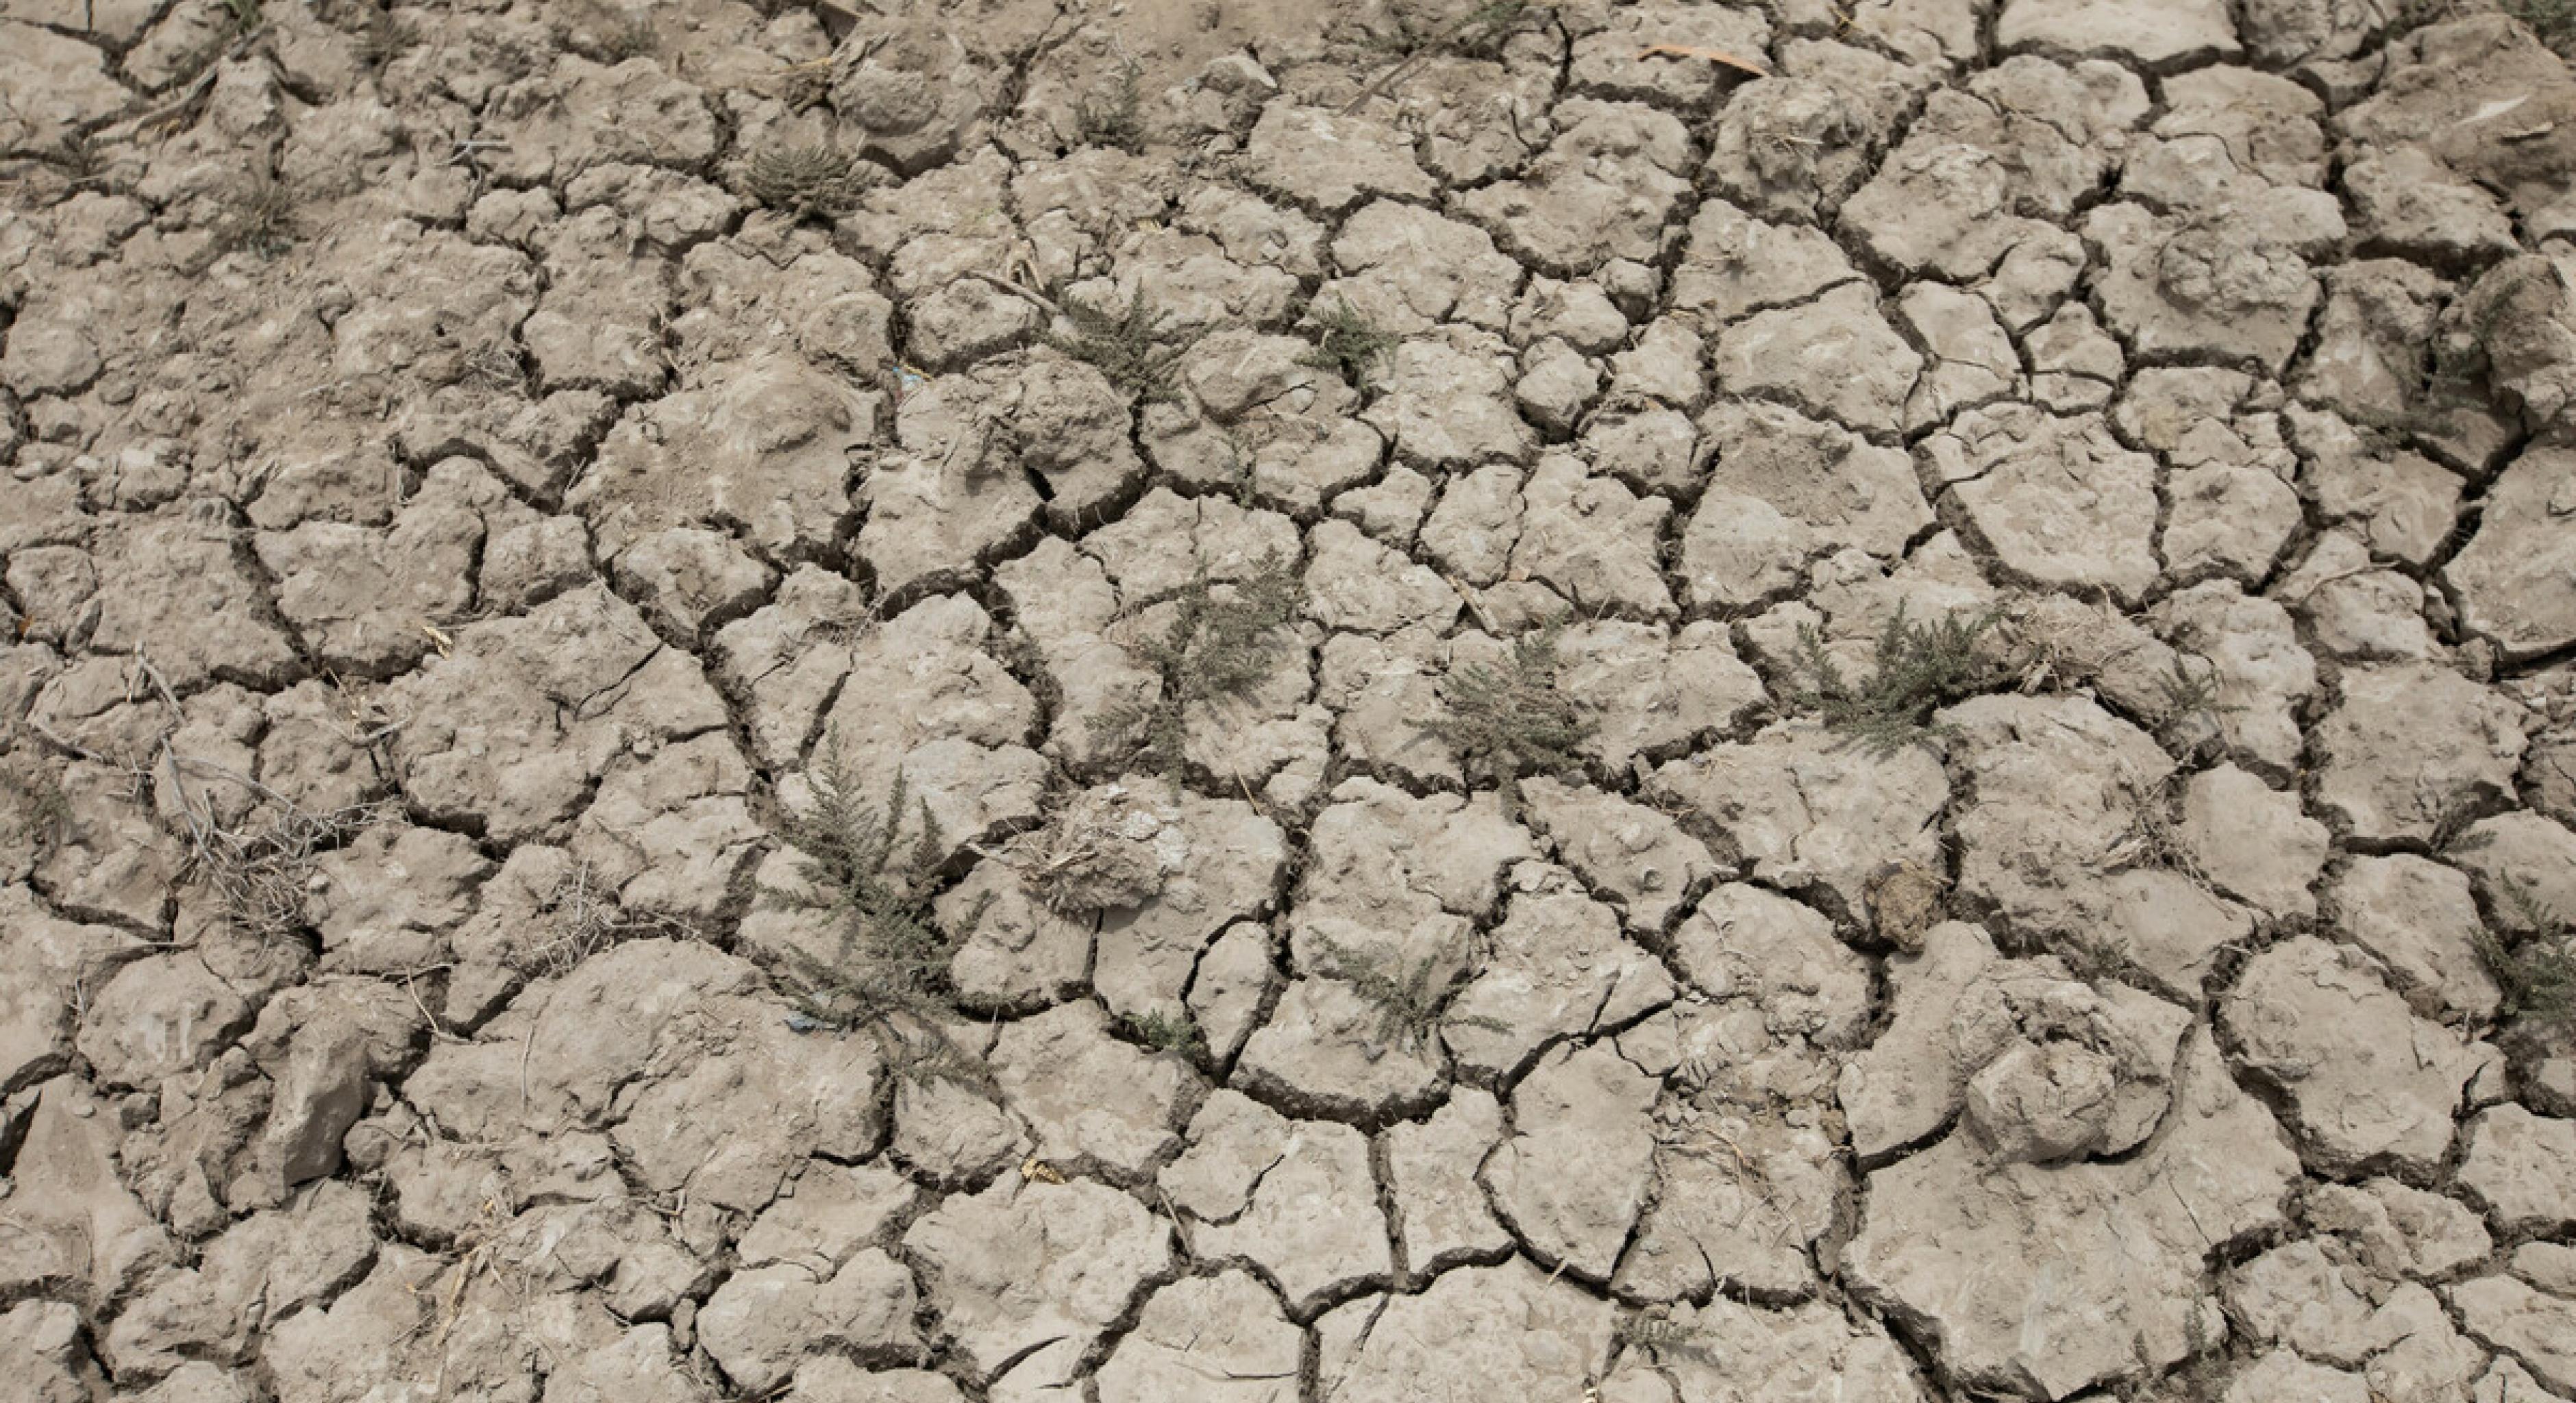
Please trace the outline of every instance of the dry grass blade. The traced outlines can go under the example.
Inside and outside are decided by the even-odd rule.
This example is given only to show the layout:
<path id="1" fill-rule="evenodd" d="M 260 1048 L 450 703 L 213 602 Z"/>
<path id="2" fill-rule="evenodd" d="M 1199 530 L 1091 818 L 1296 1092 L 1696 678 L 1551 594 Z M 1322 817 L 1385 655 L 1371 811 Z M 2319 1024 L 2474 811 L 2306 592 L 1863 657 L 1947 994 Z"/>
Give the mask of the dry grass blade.
<path id="1" fill-rule="evenodd" d="M 1769 70 L 1759 63 L 1719 49 L 1670 43 L 1658 43 L 1641 50 L 1637 56 L 1640 61 L 1658 57 L 1669 57 L 1710 61 L 1759 77 L 1770 77 Z"/>
<path id="2" fill-rule="evenodd" d="M 567 972 L 592 956 L 626 939 L 686 933 L 686 927 L 670 916 L 632 912 L 619 903 L 614 892 L 594 882 L 591 863 L 585 858 L 560 880 L 537 909 L 551 934 L 520 957 L 518 964 L 526 973 L 557 974 Z"/>

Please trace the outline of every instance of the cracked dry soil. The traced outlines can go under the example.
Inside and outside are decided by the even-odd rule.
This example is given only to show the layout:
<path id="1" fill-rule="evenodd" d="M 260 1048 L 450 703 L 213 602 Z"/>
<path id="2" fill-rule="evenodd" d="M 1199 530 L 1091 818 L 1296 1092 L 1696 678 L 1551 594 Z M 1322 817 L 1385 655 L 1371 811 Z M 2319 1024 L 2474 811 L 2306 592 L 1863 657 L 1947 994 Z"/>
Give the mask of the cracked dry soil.
<path id="1" fill-rule="evenodd" d="M 0 0 L 0 1321 L 0 1395 L 43 1402 L 1581 1403 L 2036 1398 L 2525 1403 L 2576 1396 L 2576 1046 L 2548 1006 L 2576 872 L 2576 77 L 2518 15 L 2466 0 L 1939 0 L 738 3 L 734 0 Z M 1833 725 L 1823 667 L 1863 681 L 1890 621 L 1975 623 L 1967 665 L 1875 740 Z M 836 794 L 874 804 L 884 940 L 852 953 L 809 817 Z M 892 989 L 857 1019 L 816 974 Z"/>

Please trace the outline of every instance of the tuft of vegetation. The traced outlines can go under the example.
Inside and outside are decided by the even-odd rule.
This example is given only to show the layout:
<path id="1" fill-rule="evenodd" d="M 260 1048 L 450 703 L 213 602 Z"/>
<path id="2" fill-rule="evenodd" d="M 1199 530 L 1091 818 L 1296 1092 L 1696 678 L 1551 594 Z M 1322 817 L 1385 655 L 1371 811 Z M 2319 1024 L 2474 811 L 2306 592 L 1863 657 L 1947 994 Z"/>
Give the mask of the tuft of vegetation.
<path id="1" fill-rule="evenodd" d="M 235 35 L 247 35 L 259 28 L 263 20 L 263 0 L 223 0 L 230 25 Z"/>
<path id="2" fill-rule="evenodd" d="M 1196 1023 L 1184 1014 L 1173 1015 L 1156 1008 L 1143 1016 L 1121 1015 L 1118 1024 L 1128 1035 L 1158 1051 L 1194 1057 L 1205 1050 L 1204 1038 Z"/>
<path id="3" fill-rule="evenodd" d="M 34 159 L 52 164 L 62 172 L 69 188 L 76 190 L 89 187 L 108 188 L 109 158 L 103 144 L 90 133 L 75 130 L 65 132 L 56 151 L 31 153 Z"/>
<path id="4" fill-rule="evenodd" d="M 2564 915 L 2549 907 L 2526 881 L 2508 879 L 2502 883 L 2501 900 L 2511 908 L 2519 922 L 2530 929 L 2513 943 L 2480 926 L 2475 936 L 2477 948 L 2503 994 L 2501 1013 L 2537 1027 L 2557 1031 L 2576 1031 L 2576 933 Z"/>
<path id="5" fill-rule="evenodd" d="M 1160 758 L 1168 773 L 1179 773 L 1183 760 L 1186 713 L 1192 705 L 1242 697 L 1270 675 L 1276 665 L 1275 632 L 1295 620 L 1303 598 L 1301 580 L 1287 561 L 1272 556 L 1247 579 L 1223 587 L 1211 582 L 1203 565 L 1188 585 L 1166 601 L 1176 612 L 1163 633 L 1131 642 L 1127 649 L 1156 671 L 1160 684 L 1152 699 L 1112 705 L 1102 716 L 1103 730 L 1132 740 L 1139 751 Z"/>
<path id="6" fill-rule="evenodd" d="M 781 211 L 800 221 L 809 217 L 832 218 L 855 208 L 867 187 L 862 164 L 852 155 L 826 143 L 806 143 L 756 150 L 745 163 L 740 180 L 742 193 L 755 201 Z"/>
<path id="7" fill-rule="evenodd" d="M 396 806 L 383 803 L 365 804 L 314 814 L 281 802 L 269 811 L 265 825 L 240 831 L 218 822 L 210 809 L 202 815 L 185 795 L 182 781 L 182 800 L 192 841 L 189 863 L 183 874 L 205 882 L 233 928 L 272 943 L 289 939 L 306 926 L 305 911 L 315 864 L 325 852 L 342 847 L 360 831 L 399 814 Z"/>
<path id="8" fill-rule="evenodd" d="M 1928 625 L 1911 622 L 1901 602 L 1876 639 L 1873 674 L 1864 684 L 1850 681 L 1829 654 L 1822 633 L 1811 625 L 1801 629 L 1795 665 L 1804 678 L 1793 694 L 1796 706 L 1819 713 L 1827 724 L 1875 753 L 1887 754 L 1939 736 L 1930 718 L 1938 708 L 1985 690 L 1998 679 L 2000 668 L 1980 651 L 1985 637 L 2004 616 L 2000 608 L 1964 618 L 1956 612 Z"/>
<path id="9" fill-rule="evenodd" d="M 356 6 L 354 41 L 356 56 L 363 65 L 372 70 L 380 70 L 418 42 L 418 32 L 394 16 L 390 4 L 363 3 Z"/>
<path id="10" fill-rule="evenodd" d="M 1025 887 L 1052 911 L 1078 918 L 1141 904 L 1159 891 L 1165 873 L 1153 843 L 1133 835 L 1162 826 L 1150 805 L 1121 785 L 1077 795 L 1044 829 L 1015 841 L 1007 852 Z"/>
<path id="11" fill-rule="evenodd" d="M 631 12 L 618 14 L 607 21 L 600 38 L 601 48 L 612 65 L 656 53 L 660 45 L 659 35 L 649 14 Z"/>
<path id="12" fill-rule="evenodd" d="M 1079 144 L 1119 149 L 1135 155 L 1142 152 L 1147 134 L 1142 116 L 1141 67 L 1131 60 L 1121 65 L 1117 76 L 1081 100 L 1076 109 L 1076 137 Z"/>
<path id="13" fill-rule="evenodd" d="M 1628 1311 L 1620 1316 L 1614 1326 L 1614 1339 L 1624 1347 L 1653 1349 L 1674 1353 L 1704 1351 L 1710 1346 L 1709 1331 L 1694 1322 L 1677 1321 L 1664 1316 Z"/>
<path id="14" fill-rule="evenodd" d="M 1168 329 L 1166 314 L 1149 306 L 1141 285 L 1122 308 L 1114 302 L 1094 305 L 1074 298 L 1058 286 L 1053 299 L 1072 330 L 1068 336 L 1049 331 L 1041 339 L 1055 350 L 1096 367 L 1114 385 L 1133 394 L 1142 403 L 1175 400 L 1179 396 L 1173 373 L 1194 340 L 1168 345 L 1162 339 Z"/>
<path id="15" fill-rule="evenodd" d="M 1445 25 L 1432 24 L 1419 16 L 1417 6 L 1411 4 L 1391 6 L 1388 13 L 1394 33 L 1378 37 L 1373 46 L 1410 56 L 1445 51 L 1476 58 L 1493 57 L 1510 37 L 1522 30 L 1545 9 L 1534 0 L 1483 0 Z"/>
<path id="16" fill-rule="evenodd" d="M 613 891 L 594 883 L 589 861 L 585 858 L 559 880 L 538 906 L 536 913 L 548 936 L 514 962 L 524 973 L 561 974 L 625 939 L 686 933 L 686 926 L 666 915 L 642 915 L 620 905 Z"/>
<path id="17" fill-rule="evenodd" d="M 1494 782 L 1508 807 L 1517 807 L 1520 778 L 1581 767 L 1580 747 L 1592 729 L 1578 705 L 1558 687 L 1560 629 L 1553 626 L 1515 638 L 1509 658 L 1499 667 L 1476 663 L 1451 673 L 1443 686 L 1448 712 L 1423 726 L 1424 732 L 1450 746 L 1471 778 Z"/>
<path id="18" fill-rule="evenodd" d="M 265 170 L 254 172 L 224 193 L 214 228 L 214 247 L 217 253 L 246 252 L 268 261 L 286 252 L 297 235 L 294 200 L 285 182 Z"/>
<path id="19" fill-rule="evenodd" d="M 834 951 L 828 959 L 790 950 L 791 998 L 810 1025 L 837 1031 L 865 1030 L 878 1037 L 898 1073 L 977 1081 L 972 1062 L 938 1031 L 937 1022 L 951 1012 L 946 970 L 954 948 L 933 917 L 931 904 L 944 837 L 924 801 L 913 801 L 899 775 L 882 807 L 870 803 L 843 758 L 837 735 L 832 735 L 808 775 L 810 803 L 783 823 L 783 837 L 802 854 L 794 887 L 764 887 L 761 897 L 783 907 L 821 913 L 837 926 Z M 901 835 L 909 804 L 919 832 L 908 844 Z"/>
<path id="20" fill-rule="evenodd" d="M 8 831 L 29 843 L 38 853 L 50 853 L 69 835 L 74 817 L 70 801 L 57 775 L 48 770 L 34 767 L 21 771 L 0 771 L 0 790 L 14 795 L 14 802 L 1 807 L 12 816 Z"/>
<path id="21" fill-rule="evenodd" d="M 2576 0 L 2500 0 L 2499 8 L 2506 14 L 2524 23 L 2545 45 L 2564 55 L 2576 50 Z"/>
<path id="22" fill-rule="evenodd" d="M 2204 660 L 2198 672 L 2188 669 L 2178 654 L 2168 675 L 2158 679 L 2159 698 L 2163 711 L 2162 732 L 2168 740 L 2194 741 L 2215 736 L 2223 713 L 2238 709 L 2219 701 L 2220 685 L 2216 669 Z"/>
<path id="23" fill-rule="evenodd" d="M 2200 715 L 2214 719 L 2224 709 L 2218 701 L 2219 685 L 2214 668 L 2195 673 L 2187 670 L 2178 655 L 2169 675 L 2159 680 L 2160 698 L 2168 715 L 2177 723 Z"/>
<path id="24" fill-rule="evenodd" d="M 832 59 L 826 57 L 789 65 L 776 71 L 777 95 L 791 113 L 802 113 L 821 106 L 829 99 L 834 70 Z"/>
<path id="25" fill-rule="evenodd" d="M 1443 1020 L 1458 979 L 1442 975 L 1443 952 L 1433 951 L 1409 968 L 1393 955 L 1348 947 L 1325 936 L 1317 937 L 1322 951 L 1338 969 L 1338 976 L 1377 1012 L 1373 1038 L 1381 1046 L 1398 1046 L 1410 1051 L 1425 1048 Z M 1482 1015 L 1456 1018 L 1461 1027 L 1475 1027 L 1498 1033 L 1510 1032 L 1509 1025 Z"/>
<path id="26" fill-rule="evenodd" d="M 1313 314 L 1318 333 L 1314 350 L 1301 357 L 1298 363 L 1341 374 L 1357 388 L 1367 389 L 1374 369 L 1390 357 L 1401 338 L 1378 327 L 1352 305 L 1347 297 L 1340 297 L 1337 309 Z"/>

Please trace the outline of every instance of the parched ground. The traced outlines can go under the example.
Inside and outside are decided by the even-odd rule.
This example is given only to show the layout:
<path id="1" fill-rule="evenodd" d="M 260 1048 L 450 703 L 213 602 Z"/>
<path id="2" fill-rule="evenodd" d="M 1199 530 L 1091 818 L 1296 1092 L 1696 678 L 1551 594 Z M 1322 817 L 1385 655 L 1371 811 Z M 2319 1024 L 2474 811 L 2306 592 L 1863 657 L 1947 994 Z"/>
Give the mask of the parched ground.
<path id="1" fill-rule="evenodd" d="M 44 1402 L 1667 1403 L 2055 1398 L 2523 1403 L 2576 1392 L 2576 529 L 2576 103 L 2561 5 L 2312 0 L 1752 0 L 1731 4 L 973 0 L 957 4 L 0 0 L 0 1396 Z M 1946 635 L 1948 668 L 1872 691 Z"/>

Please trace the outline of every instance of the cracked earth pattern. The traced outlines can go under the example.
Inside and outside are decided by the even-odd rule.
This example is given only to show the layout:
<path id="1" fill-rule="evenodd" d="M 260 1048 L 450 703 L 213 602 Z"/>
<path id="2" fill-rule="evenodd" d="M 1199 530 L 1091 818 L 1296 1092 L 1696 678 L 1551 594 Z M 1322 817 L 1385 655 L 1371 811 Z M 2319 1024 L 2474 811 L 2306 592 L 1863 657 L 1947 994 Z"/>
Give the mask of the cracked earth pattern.
<path id="1" fill-rule="evenodd" d="M 2496 1403 L 2576 1396 L 2576 1048 L 2494 961 L 2565 941 L 2576 878 L 2576 78 L 2519 20 L 2464 0 L 1746 0 L 1732 4 L 988 0 L 903 4 L 0 0 L 0 1169 L 0 1394 L 47 1403 L 698 1403 L 1496 1403 L 2122 1398 Z M 806 1016 L 792 977 L 837 928 L 777 895 L 826 750 L 933 848 L 949 1063 Z M 1810 643 L 1859 677 L 1895 615 L 1987 619 L 1988 684 L 1891 749 L 1828 730 L 1806 695 Z M 1130 722 L 1171 684 L 1150 655 L 1178 612 L 1285 566 L 1298 601 L 1253 684 L 1180 707 L 1173 756 L 1140 762 Z M 1578 752 L 1507 791 L 1437 723 L 1528 638 L 1553 644 Z M 1052 296 L 1156 310 L 1171 384 L 1140 396 L 1064 350 Z M 750 162 L 817 145 L 860 159 L 847 202 L 782 213 L 745 197 Z M 1352 364 L 1314 353 L 1336 317 L 1392 338 Z M 1424 1037 L 1389 1024 L 1390 970 L 1432 999 Z"/>

